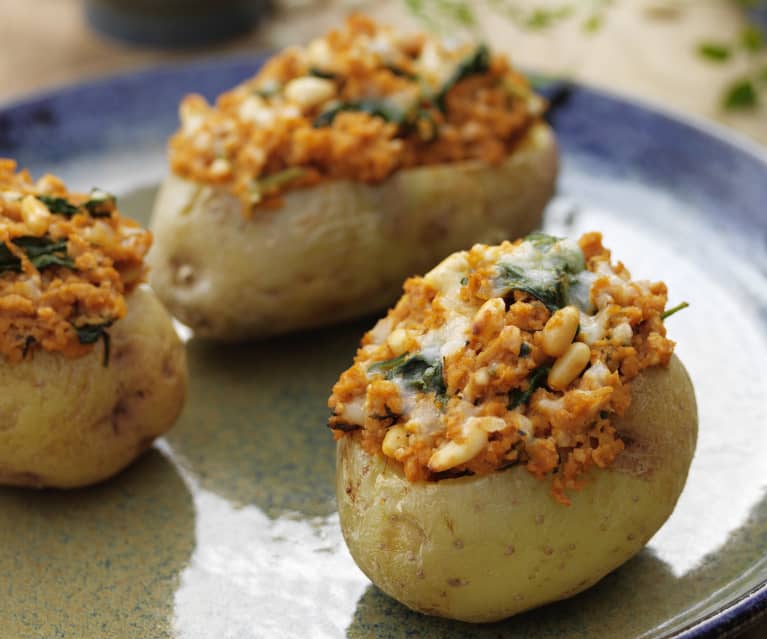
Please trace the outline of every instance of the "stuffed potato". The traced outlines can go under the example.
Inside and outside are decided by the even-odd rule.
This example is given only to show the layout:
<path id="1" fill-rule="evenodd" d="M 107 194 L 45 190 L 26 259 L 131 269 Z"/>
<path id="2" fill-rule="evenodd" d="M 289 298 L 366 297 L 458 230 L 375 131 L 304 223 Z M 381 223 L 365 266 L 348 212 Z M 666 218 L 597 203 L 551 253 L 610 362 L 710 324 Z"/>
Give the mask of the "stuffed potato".
<path id="1" fill-rule="evenodd" d="M 140 286 L 145 270 L 143 258 L 152 240 L 148 232 L 118 214 L 113 196 L 95 189 L 89 196 L 68 193 L 62 181 L 48 175 L 33 183 L 26 172 L 16 173 L 13 161 L 1 160 L 0 165 L 0 380 L 4 390 L 0 400 L 0 484 L 63 487 L 81 486 L 103 480 L 125 467 L 173 424 L 183 404 L 186 385 L 185 351 L 162 304 L 146 286 Z"/>
<path id="2" fill-rule="evenodd" d="M 422 278 L 410 278 L 401 301 L 364 338 L 353 366 L 341 376 L 328 403 L 333 413 L 330 424 L 338 440 L 337 495 L 341 526 L 352 556 L 377 587 L 417 611 L 475 622 L 492 621 L 581 592 L 639 551 L 671 513 L 684 485 L 696 443 L 697 419 L 693 388 L 664 330 L 665 284 L 631 280 L 623 264 L 613 265 L 598 233 L 584 235 L 578 243 L 539 234 L 493 247 L 480 245 L 449 257 Z"/>
<path id="3" fill-rule="evenodd" d="M 152 286 L 171 311 L 202 336 L 234 340 L 325 324 L 383 308 L 394 300 L 404 277 L 422 272 L 449 253 L 475 242 L 495 242 L 528 232 L 539 224 L 543 209 L 553 191 L 558 166 L 554 134 L 541 118 L 544 105 L 502 56 L 492 56 L 485 47 L 468 44 L 449 47 L 423 35 L 403 36 L 356 15 L 344 27 L 302 49 L 288 49 L 269 61 L 255 77 L 220 97 L 214 109 L 198 96 L 188 96 L 181 105 L 182 128 L 170 141 L 171 174 L 160 188 L 151 223 L 156 242 L 150 256 Z"/>

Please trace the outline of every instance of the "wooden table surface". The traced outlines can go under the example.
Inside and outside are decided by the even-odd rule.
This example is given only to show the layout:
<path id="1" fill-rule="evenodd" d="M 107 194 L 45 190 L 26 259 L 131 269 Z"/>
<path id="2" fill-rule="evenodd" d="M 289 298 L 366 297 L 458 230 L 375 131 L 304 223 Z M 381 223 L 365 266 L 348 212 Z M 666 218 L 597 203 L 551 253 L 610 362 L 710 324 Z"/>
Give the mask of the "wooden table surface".
<path id="1" fill-rule="evenodd" d="M 750 112 L 732 113 L 720 108 L 720 96 L 725 87 L 743 72 L 750 60 L 744 55 L 723 65 L 704 60 L 695 52 L 701 40 L 727 40 L 737 37 L 743 26 L 743 18 L 730 1 L 682 1 L 673 6 L 664 0 L 618 0 L 600 30 L 589 36 L 571 20 L 544 31 L 531 32 L 517 29 L 507 21 L 486 13 L 481 14 L 482 34 L 497 48 L 507 50 L 516 64 L 543 72 L 572 77 L 584 82 L 655 103 L 679 112 L 716 121 L 767 147 L 767 106 Z M 331 26 L 352 9 L 361 9 L 380 19 L 400 23 L 413 22 L 403 9 L 403 0 L 352 1 L 346 0 L 284 0 L 283 6 L 249 35 L 221 45 L 180 52 L 149 48 L 119 42 L 94 32 L 85 21 L 81 2 L 73 0 L 0 0 L 0 104 L 38 91 L 109 74 L 157 64 L 274 48 L 305 41 Z M 740 639 L 767 639 L 767 619 L 757 627 L 741 635 Z"/>

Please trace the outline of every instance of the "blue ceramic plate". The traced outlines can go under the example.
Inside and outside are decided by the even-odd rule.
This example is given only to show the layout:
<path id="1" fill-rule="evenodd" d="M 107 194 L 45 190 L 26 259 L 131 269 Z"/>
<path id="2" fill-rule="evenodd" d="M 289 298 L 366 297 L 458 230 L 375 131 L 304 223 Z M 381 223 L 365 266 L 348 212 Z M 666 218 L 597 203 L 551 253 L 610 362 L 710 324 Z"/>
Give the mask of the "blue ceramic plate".
<path id="1" fill-rule="evenodd" d="M 356 568 L 343 545 L 333 504 L 333 443 L 325 427 L 325 400 L 336 375 L 350 363 L 359 335 L 373 320 L 235 348 L 188 342 L 192 387 L 186 409 L 174 431 L 127 472 L 100 487 L 65 493 L 0 490 L 0 615 L 4 637 L 463 637 L 637 639 L 730 637 L 767 611 L 767 218 L 767 163 L 763 150 L 714 128 L 579 86 L 552 112 L 564 159 L 559 193 L 546 212 L 545 228 L 560 235 L 598 229 L 636 277 L 666 280 L 672 305 L 686 299 L 692 307 L 668 320 L 669 331 L 694 380 L 700 412 L 700 440 L 688 483 L 674 514 L 641 554 L 584 594 L 494 625 L 472 626 L 416 615 L 379 593 Z M 177 101 L 192 90 L 211 98 L 251 74 L 260 64 L 257 58 L 237 58 L 125 75 L 42 95 L 0 109 L 0 156 L 14 157 L 35 175 L 52 171 L 80 190 L 97 185 L 120 194 L 122 210 L 146 221 L 154 189 L 165 172 L 165 139 L 175 129 Z"/>

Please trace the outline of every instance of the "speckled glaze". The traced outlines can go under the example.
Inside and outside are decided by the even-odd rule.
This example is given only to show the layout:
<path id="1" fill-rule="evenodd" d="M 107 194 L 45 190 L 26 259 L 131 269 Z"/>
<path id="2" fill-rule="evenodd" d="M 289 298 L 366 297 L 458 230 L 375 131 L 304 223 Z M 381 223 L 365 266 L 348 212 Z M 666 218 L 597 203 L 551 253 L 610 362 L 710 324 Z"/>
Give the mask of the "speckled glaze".
<path id="1" fill-rule="evenodd" d="M 644 551 L 584 594 L 497 624 L 474 626 L 422 616 L 404 608 L 372 587 L 349 557 L 340 534 L 333 497 L 334 443 L 325 426 L 328 389 L 352 359 L 359 337 L 375 319 L 248 345 L 219 346 L 192 339 L 187 343 L 190 374 L 189 401 L 175 429 L 129 470 L 103 485 L 68 493 L 0 489 L 0 637 L 228 638 L 403 637 L 574 639 L 722 638 L 763 613 L 767 599 L 767 428 L 767 163 L 759 151 L 655 111 L 584 89 L 576 89 L 553 115 L 565 158 L 559 194 L 547 211 L 546 230 L 564 235 L 597 228 L 635 276 L 666 279 L 672 303 L 687 299 L 692 307 L 668 320 L 668 328 L 696 386 L 700 417 L 700 441 L 688 483 L 674 515 Z M 146 220 L 154 190 L 164 171 L 164 139 L 174 128 L 177 99 L 191 89 L 212 96 L 253 72 L 259 61 L 238 59 L 135 74 L 48 94 L 0 110 L 0 156 L 15 157 L 36 174 L 51 170 L 84 190 L 95 184 L 119 192 L 123 211 Z"/>

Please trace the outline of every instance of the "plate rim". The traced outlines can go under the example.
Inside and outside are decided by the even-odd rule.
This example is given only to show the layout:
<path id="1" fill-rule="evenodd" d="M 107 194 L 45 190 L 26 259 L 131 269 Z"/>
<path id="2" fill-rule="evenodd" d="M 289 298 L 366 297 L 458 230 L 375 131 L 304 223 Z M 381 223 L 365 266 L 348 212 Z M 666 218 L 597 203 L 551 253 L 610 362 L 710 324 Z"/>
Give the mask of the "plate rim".
<path id="1" fill-rule="evenodd" d="M 257 49 L 250 53 L 216 54 L 203 58 L 144 65 L 112 73 L 97 74 L 79 82 L 65 82 L 0 100 L 0 116 L 9 111 L 33 110 L 46 102 L 71 92 L 84 90 L 103 91 L 116 84 L 128 79 L 150 83 L 168 74 L 252 63 L 255 71 L 271 52 L 266 49 Z M 689 127 L 751 157 L 764 166 L 767 175 L 767 147 L 739 131 L 701 115 L 687 113 L 650 98 L 634 96 L 575 80 L 567 80 L 566 85 L 576 90 L 584 90 L 598 97 L 650 112 Z M 659 639 L 727 639 L 747 630 L 767 618 L 767 577 L 763 581 L 733 600 Z"/>

